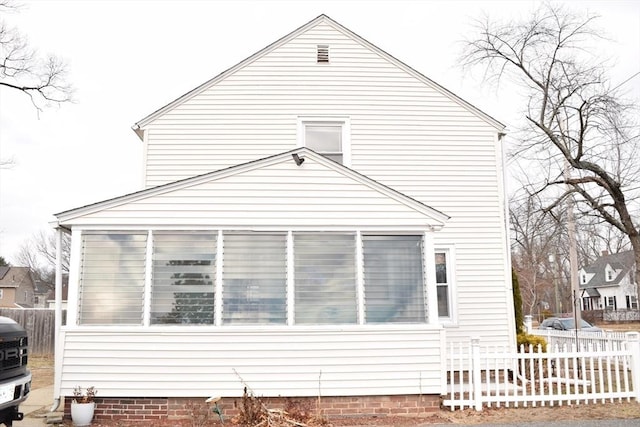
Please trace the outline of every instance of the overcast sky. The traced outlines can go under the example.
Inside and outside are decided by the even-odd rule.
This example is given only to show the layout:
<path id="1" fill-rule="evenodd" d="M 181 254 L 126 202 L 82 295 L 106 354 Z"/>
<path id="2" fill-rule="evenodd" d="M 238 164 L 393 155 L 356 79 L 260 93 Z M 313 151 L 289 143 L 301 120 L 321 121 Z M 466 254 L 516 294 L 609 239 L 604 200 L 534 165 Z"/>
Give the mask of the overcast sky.
<path id="1" fill-rule="evenodd" d="M 0 159 L 14 159 L 13 168 L 0 170 L 0 255 L 12 262 L 22 243 L 35 233 L 48 228 L 56 213 L 142 189 L 142 143 L 130 128 L 134 123 L 192 89 L 323 13 L 450 90 L 512 128 L 517 126 L 519 104 L 512 98 L 498 97 L 494 88 L 485 86 L 475 77 L 464 75 L 456 63 L 461 40 L 468 36 L 471 20 L 484 14 L 501 19 L 527 15 L 540 3 L 532 1 L 281 1 L 23 1 L 22 11 L 1 17 L 10 26 L 17 27 L 40 52 L 59 54 L 68 64 L 70 81 L 76 89 L 74 103 L 48 109 L 39 114 L 24 95 L 0 87 Z M 591 11 L 602 16 L 598 23 L 611 40 L 605 52 L 615 60 L 614 81 L 621 82 L 640 71 L 640 0 L 565 1 L 569 8 Z M 640 100 L 640 76 L 626 84 L 635 98 Z"/>

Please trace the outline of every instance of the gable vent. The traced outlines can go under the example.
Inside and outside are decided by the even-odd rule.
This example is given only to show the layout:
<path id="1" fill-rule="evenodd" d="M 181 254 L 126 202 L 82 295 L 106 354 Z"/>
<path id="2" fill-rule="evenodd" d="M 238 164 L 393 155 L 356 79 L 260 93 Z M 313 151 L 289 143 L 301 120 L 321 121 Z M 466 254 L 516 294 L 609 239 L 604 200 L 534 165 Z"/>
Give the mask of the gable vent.
<path id="1" fill-rule="evenodd" d="M 327 45 L 318 45 L 317 48 L 317 62 L 320 63 L 329 63 L 329 46 Z"/>

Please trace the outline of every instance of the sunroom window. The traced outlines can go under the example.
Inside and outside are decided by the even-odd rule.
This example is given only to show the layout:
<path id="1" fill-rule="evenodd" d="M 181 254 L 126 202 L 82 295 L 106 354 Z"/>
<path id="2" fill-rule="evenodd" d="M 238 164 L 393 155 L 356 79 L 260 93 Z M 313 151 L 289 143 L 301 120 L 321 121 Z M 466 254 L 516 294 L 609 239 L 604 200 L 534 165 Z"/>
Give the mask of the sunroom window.
<path id="1" fill-rule="evenodd" d="M 78 317 L 78 323 L 84 325 L 120 324 L 125 325 L 141 325 L 143 318 L 147 232 L 84 232 L 82 238 Z"/>
<path id="2" fill-rule="evenodd" d="M 355 259 L 356 247 L 355 234 L 338 234 L 320 233 L 316 234 L 294 233 L 295 320 L 295 324 L 352 324 L 357 322 L 356 276 Z"/>
<path id="3" fill-rule="evenodd" d="M 287 235 L 283 233 L 277 234 L 263 234 L 259 233 L 243 234 L 236 234 L 232 233 L 224 235 L 223 292 L 223 324 L 286 324 L 287 318 L 286 290 L 287 280 Z"/>
<path id="4" fill-rule="evenodd" d="M 153 239 L 153 272 L 151 300 L 151 324 L 214 324 L 214 318 L 215 296 L 214 291 L 216 252 L 216 234 L 201 232 L 186 233 L 176 232 L 169 233 L 161 232 L 155 232 Z"/>
<path id="5" fill-rule="evenodd" d="M 366 323 L 422 323 L 426 322 L 425 311 L 425 297 L 424 290 L 422 236 L 363 236 L 364 274 L 365 314 Z"/>
<path id="6" fill-rule="evenodd" d="M 83 325 L 119 324 L 126 325 L 318 325 L 416 323 L 427 323 L 427 298 L 436 298 L 440 320 L 452 321 L 454 317 L 452 249 L 435 249 L 436 295 L 426 295 L 424 235 L 399 235 L 352 232 L 326 232 L 278 231 L 260 232 L 238 231 L 154 231 L 135 232 L 83 232 L 80 259 L 77 322 Z"/>

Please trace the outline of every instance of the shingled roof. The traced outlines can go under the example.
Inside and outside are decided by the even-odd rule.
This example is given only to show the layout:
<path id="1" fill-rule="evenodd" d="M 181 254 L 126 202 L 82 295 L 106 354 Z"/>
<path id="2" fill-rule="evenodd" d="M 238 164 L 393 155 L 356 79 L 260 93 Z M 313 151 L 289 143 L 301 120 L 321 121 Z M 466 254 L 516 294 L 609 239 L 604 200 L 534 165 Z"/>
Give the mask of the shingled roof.
<path id="1" fill-rule="evenodd" d="M 580 287 L 584 289 L 587 288 L 593 288 L 613 286 L 619 285 L 622 279 L 631 271 L 634 266 L 634 252 L 630 250 L 614 254 L 604 255 L 600 257 L 593 263 L 583 268 L 586 273 L 595 275 L 585 284 L 581 284 Z M 607 265 L 616 270 L 622 270 L 613 280 L 609 281 L 606 280 L 605 270 Z"/>

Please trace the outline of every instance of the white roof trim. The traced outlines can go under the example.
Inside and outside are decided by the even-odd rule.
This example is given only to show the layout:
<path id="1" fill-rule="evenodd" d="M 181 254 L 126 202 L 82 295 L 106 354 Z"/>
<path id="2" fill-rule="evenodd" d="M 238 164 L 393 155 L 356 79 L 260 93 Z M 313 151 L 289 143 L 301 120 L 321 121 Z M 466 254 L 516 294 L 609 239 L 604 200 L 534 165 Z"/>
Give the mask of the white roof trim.
<path id="1" fill-rule="evenodd" d="M 434 221 L 433 228 L 440 229 L 449 218 L 449 216 L 383 184 L 369 178 L 349 168 L 331 160 L 304 146 L 296 149 L 265 158 L 224 169 L 192 177 L 103 201 L 89 205 L 65 211 L 55 214 L 58 224 L 71 223 L 76 218 L 157 195 L 163 194 L 202 183 L 220 179 L 285 161 L 293 161 L 290 156 L 297 154 L 302 157 L 308 157 L 316 162 L 376 191 L 396 201 L 429 217 Z"/>
<path id="2" fill-rule="evenodd" d="M 135 123 L 132 128 L 142 140 L 142 129 L 157 118 L 178 105 L 192 98 L 239 70 L 243 68 L 311 28 L 321 23 L 327 23 L 339 31 L 377 53 L 442 94 L 470 111 L 500 131 L 504 130 L 505 125 L 427 77 L 361 37 L 327 16 L 323 14 L 247 58 L 234 66 L 228 69 L 147 116 Z"/>

